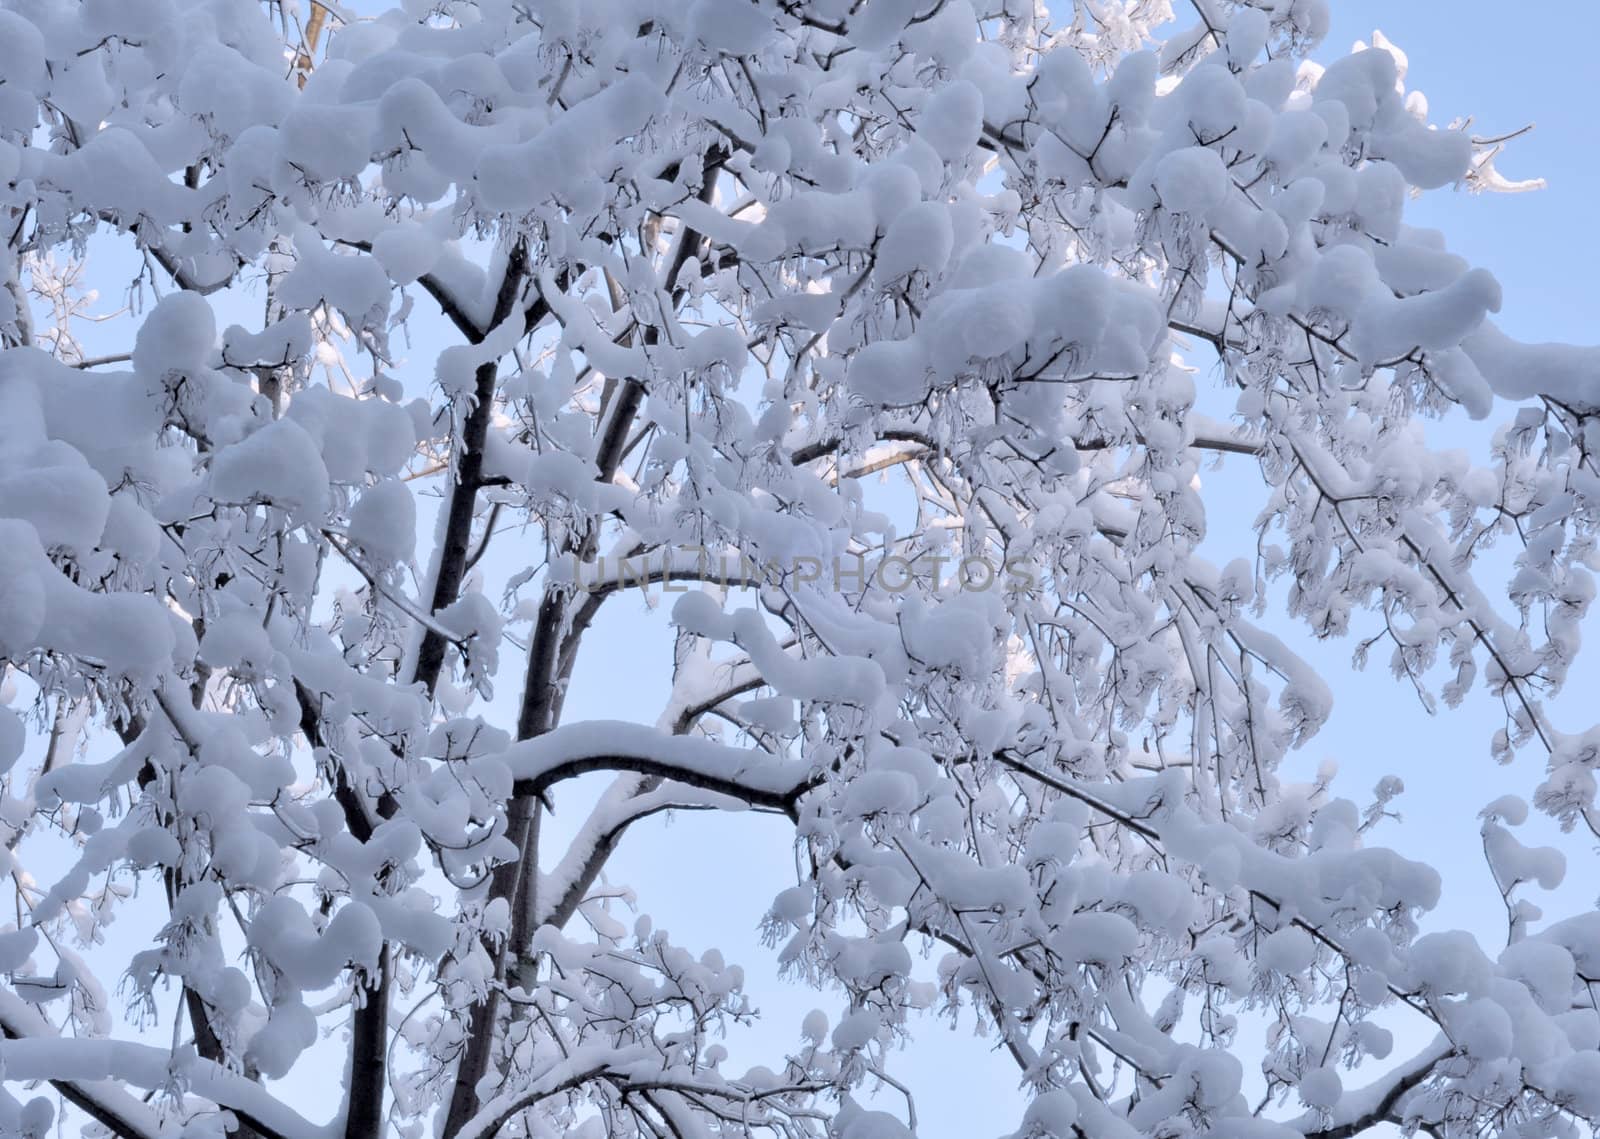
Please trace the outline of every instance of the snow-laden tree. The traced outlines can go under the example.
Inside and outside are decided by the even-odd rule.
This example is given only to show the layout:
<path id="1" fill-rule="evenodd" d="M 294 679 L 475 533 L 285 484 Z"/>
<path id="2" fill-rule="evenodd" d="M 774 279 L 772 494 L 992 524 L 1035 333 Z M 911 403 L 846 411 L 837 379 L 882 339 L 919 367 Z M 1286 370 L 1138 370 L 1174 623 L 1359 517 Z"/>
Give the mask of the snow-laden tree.
<path id="1" fill-rule="evenodd" d="M 1416 190 L 1516 190 L 1492 166 L 1501 142 L 1435 123 L 1384 39 L 1324 68 L 1306 58 L 1328 26 L 1325 0 L 1191 0 L 980 0 L 409 0 L 389 13 L 287 0 L 0 0 L 0 655 L 6 663 L 0 814 L 15 910 L 0 937 L 0 1131 L 42 1137 L 57 1111 L 116 1136 L 374 1137 L 385 1134 L 893 1139 L 908 1132 L 902 1100 L 865 1094 L 916 1057 L 897 1048 L 913 1009 L 945 1009 L 1010 1053 L 1023 1092 L 993 1113 L 997 1136 L 1345 1139 L 1390 1122 L 1438 1136 L 1580 1136 L 1600 1118 L 1600 914 L 1547 921 L 1521 891 L 1561 879 L 1563 856 L 1514 837 L 1530 806 L 1599 833 L 1600 728 L 1569 735 L 1541 711 L 1577 653 L 1600 512 L 1600 352 L 1514 341 L 1496 329 L 1497 282 L 1401 218 Z M 1258 621 L 1282 596 L 1311 633 L 1377 649 L 1425 700 L 1502 702 L 1497 753 L 1539 752 L 1547 774 L 1487 805 L 1483 845 L 1507 907 L 1504 943 L 1417 931 L 1441 877 L 1375 843 L 1399 780 L 1357 803 L 1279 768 L 1330 714 L 1328 684 Z M 777 883 L 764 932 L 785 967 L 832 997 L 757 1068 L 730 1060 L 719 1035 L 753 1008 L 735 964 L 634 923 L 602 870 L 633 824 L 659 813 L 753 810 L 793 830 L 795 878 Z M 562 706 L 597 615 L 647 589 L 667 603 L 677 632 L 671 703 L 575 723 Z M 1215 452 L 1259 466 L 1258 543 L 1219 569 L 1194 553 L 1208 522 L 1197 475 Z M 1430 451 L 1420 417 L 1507 418 L 1487 454 Z M 551 810 L 591 812 L 552 839 Z M 120 316 L 96 298 L 131 281 Z"/>

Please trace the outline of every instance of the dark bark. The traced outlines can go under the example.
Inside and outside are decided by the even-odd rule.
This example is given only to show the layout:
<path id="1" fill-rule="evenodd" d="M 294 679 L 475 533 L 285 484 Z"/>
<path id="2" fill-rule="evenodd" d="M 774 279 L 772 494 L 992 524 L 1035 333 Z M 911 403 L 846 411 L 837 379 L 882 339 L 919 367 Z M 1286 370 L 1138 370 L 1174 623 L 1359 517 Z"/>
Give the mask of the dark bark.
<path id="1" fill-rule="evenodd" d="M 380 956 L 377 983 L 365 994 L 365 1003 L 355 1011 L 352 1027 L 349 1103 L 345 1129 L 346 1139 L 378 1139 L 384 1132 L 384 1100 L 386 1076 L 389 995 L 391 980 L 391 952 L 386 944 Z"/>
<path id="2" fill-rule="evenodd" d="M 569 601 L 562 590 L 547 587 L 531 641 L 517 728 L 518 740 L 533 738 L 558 724 L 567 680 L 576 659 L 577 644 L 594 613 L 577 604 L 584 621 L 569 626 Z M 496 980 L 503 980 L 507 953 L 523 953 L 531 939 L 537 913 L 538 839 L 542 792 L 519 788 L 508 810 L 506 836 L 520 852 L 516 862 L 495 867 L 488 897 L 511 902 L 512 922 L 509 938 L 501 945 L 486 947 L 495 963 Z M 459 1063 L 442 1136 L 453 1139 L 481 1107 L 476 1089 L 493 1060 L 494 1028 L 500 1012 L 499 992 L 492 988 L 486 999 L 474 1006 L 468 1018 L 467 1042 Z M 625 454 L 627 437 L 647 390 L 641 377 L 624 378 L 609 407 L 596 452 L 597 482 L 610 483 Z M 694 230 L 685 229 L 664 278 L 669 289 L 701 238 Z M 719 150 L 707 154 L 700 195 L 708 203 L 714 195 L 716 173 L 727 154 Z M 598 547 L 599 526 L 595 524 L 567 551 L 588 559 Z M 656 343 L 660 330 L 652 326 L 641 329 L 645 343 Z M 461 558 L 465 564 L 465 537 L 463 533 Z M 530 308 L 529 327 L 537 322 Z M 465 529 L 470 530 L 470 509 Z M 419 672 L 424 659 L 419 653 Z"/>
<path id="3" fill-rule="evenodd" d="M 482 486 L 485 445 L 493 415 L 498 359 L 482 363 L 475 371 L 474 404 L 462 428 L 461 449 L 449 503 L 439 567 L 429 609 L 434 614 L 455 602 L 465 575 L 478 491 Z M 526 275 L 528 249 L 520 240 L 510 253 L 489 326 L 491 330 L 510 317 L 519 298 Z M 418 652 L 415 679 L 422 682 L 430 694 L 434 691 L 446 652 L 445 639 L 431 629 L 425 632 Z"/>

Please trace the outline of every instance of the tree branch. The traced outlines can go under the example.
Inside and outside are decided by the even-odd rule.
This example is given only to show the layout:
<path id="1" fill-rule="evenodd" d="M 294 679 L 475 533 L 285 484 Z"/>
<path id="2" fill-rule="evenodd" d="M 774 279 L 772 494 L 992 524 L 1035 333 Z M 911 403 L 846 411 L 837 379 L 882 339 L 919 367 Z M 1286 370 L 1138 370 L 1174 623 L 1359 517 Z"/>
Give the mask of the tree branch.
<path id="1" fill-rule="evenodd" d="M 143 1119 L 151 1110 L 117 1086 L 93 1078 L 93 1074 L 106 1073 L 112 1081 L 153 1089 L 166 1085 L 175 1076 L 169 1050 L 120 1040 L 61 1038 L 52 1025 L 14 993 L 0 989 L 0 1029 L 7 1041 L 0 1045 L 0 1059 L 7 1081 L 48 1080 L 76 1105 L 126 1139 L 155 1139 L 165 1131 L 155 1118 Z M 182 1076 L 191 1092 L 226 1108 L 266 1139 L 291 1139 L 318 1134 L 322 1130 L 294 1112 L 259 1085 L 198 1056 L 183 1067 Z"/>
<path id="2" fill-rule="evenodd" d="M 449 501 L 439 566 L 429 609 L 434 614 L 455 602 L 464 578 L 477 495 L 481 486 L 485 447 L 492 418 L 498 368 L 498 358 L 481 363 L 475 371 L 474 403 L 462 428 L 461 453 Z M 511 249 L 490 322 L 491 330 L 509 318 L 516 306 L 527 270 L 527 246 L 521 239 Z M 415 680 L 423 683 L 430 695 L 434 690 L 445 658 L 446 640 L 432 629 L 425 631 L 416 659 Z"/>
<path id="3" fill-rule="evenodd" d="M 1371 1103 L 1352 1119 L 1315 1130 L 1305 1130 L 1316 1120 L 1314 1115 L 1305 1116 L 1291 1125 L 1302 1131 L 1307 1139 L 1354 1139 L 1383 1122 L 1402 1123 L 1404 1118 L 1396 1114 L 1396 1109 L 1404 1096 L 1418 1086 L 1431 1075 L 1436 1064 L 1454 1050 L 1442 1035 L 1414 1058 L 1370 1085 L 1347 1094 L 1343 1103 L 1353 1099 L 1358 1103 Z"/>
<path id="4" fill-rule="evenodd" d="M 765 752 L 732 748 L 701 738 L 669 734 L 638 724 L 619 721 L 585 721 L 559 727 L 537 738 L 519 743 L 495 759 L 511 769 L 516 794 L 538 796 L 560 781 L 595 771 L 625 771 L 659 776 L 690 786 L 726 795 L 754 805 L 791 813 L 798 799 L 815 785 L 809 765 L 773 757 Z"/>

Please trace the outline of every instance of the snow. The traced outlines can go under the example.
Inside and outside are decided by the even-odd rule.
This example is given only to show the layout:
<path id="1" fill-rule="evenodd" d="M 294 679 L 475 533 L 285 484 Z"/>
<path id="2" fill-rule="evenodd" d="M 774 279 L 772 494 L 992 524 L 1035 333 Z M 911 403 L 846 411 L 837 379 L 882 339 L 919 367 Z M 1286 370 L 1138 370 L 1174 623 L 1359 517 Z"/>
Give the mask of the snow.
<path id="1" fill-rule="evenodd" d="M 1213 150 L 1203 147 L 1187 147 L 1169 152 L 1160 159 L 1155 172 L 1155 186 L 1164 207 L 1178 213 L 1204 215 L 1225 201 L 1230 184 L 1229 176 L 1220 156 Z"/>
<path id="2" fill-rule="evenodd" d="M 153 1109 L 123 1089 L 122 1083 L 153 1090 L 167 1085 L 173 1074 L 172 1058 L 166 1049 L 124 1041 L 61 1039 L 46 1020 L 10 993 L 0 993 L 0 1023 L 10 1038 L 0 1043 L 0 1060 L 9 1080 L 68 1079 L 93 1102 L 135 1127 L 138 1134 L 153 1137 L 160 1133 Z M 180 1071 L 190 1091 L 247 1112 L 286 1134 L 320 1135 L 320 1131 L 255 1083 L 192 1055 Z"/>
<path id="3" fill-rule="evenodd" d="M 1314 959 L 1316 947 L 1308 933 L 1294 925 L 1273 932 L 1263 940 L 1258 951 L 1257 960 L 1263 967 L 1285 973 L 1300 973 L 1309 968 Z"/>
<path id="4" fill-rule="evenodd" d="M 386 400 L 370 398 L 354 399 L 337 395 L 325 388 L 315 387 L 297 393 L 288 409 L 288 419 L 299 425 L 316 443 L 332 482 L 361 484 L 367 475 L 388 476 L 396 474 L 414 454 L 417 436 L 408 411 Z"/>
<path id="5" fill-rule="evenodd" d="M 1367 164 L 1357 172 L 1356 198 L 1353 213 L 1358 224 L 1367 232 L 1385 243 L 1374 255 L 1376 259 L 1391 248 L 1401 229 L 1401 218 L 1408 190 L 1404 175 L 1391 162 L 1375 161 Z"/>
<path id="6" fill-rule="evenodd" d="M 920 341 L 885 341 L 880 340 L 867 345 L 856 352 L 849 363 L 848 382 L 853 393 L 866 403 L 899 406 L 917 403 L 927 395 L 928 386 L 926 378 L 928 366 Z"/>
<path id="7" fill-rule="evenodd" d="M 851 1104 L 841 1109 L 836 1119 L 837 1139 L 911 1139 L 912 1132 L 894 1116 L 886 1112 L 873 1110 L 851 1109 Z"/>
<path id="8" fill-rule="evenodd" d="M 305 357 L 313 351 L 313 333 L 310 321 L 302 314 L 295 314 L 273 324 L 258 333 L 252 333 L 238 325 L 230 325 L 223 335 L 222 362 L 231 367 L 248 367 L 271 364 L 284 365 Z"/>
<path id="9" fill-rule="evenodd" d="M 218 453 L 210 470 L 210 497 L 220 503 L 265 503 L 283 510 L 298 522 L 317 523 L 327 507 L 329 475 L 320 450 L 313 438 L 292 419 L 277 420 Z"/>
<path id="10" fill-rule="evenodd" d="M 1502 296 L 1498 282 L 1484 269 L 1472 269 L 1444 288 L 1408 298 L 1395 299 L 1378 296 L 1369 301 L 1358 315 L 1351 337 L 1356 353 L 1363 361 L 1372 362 L 1404 354 L 1417 347 L 1427 351 L 1454 348 L 1483 323 L 1486 313 L 1499 311 Z"/>
<path id="11" fill-rule="evenodd" d="M 1244 90 L 1232 72 L 1218 61 L 1208 61 L 1185 76 L 1174 97 L 1181 103 L 1187 122 L 1197 136 L 1206 143 L 1238 128 L 1244 120 L 1247 102 Z"/>
<path id="12" fill-rule="evenodd" d="M 1519 882 L 1536 881 L 1543 889 L 1552 890 L 1559 886 L 1566 873 L 1566 857 L 1560 850 L 1552 847 L 1527 848 L 1505 828 L 1491 822 L 1483 827 L 1486 856 L 1497 878 L 1506 886 Z"/>
<path id="13" fill-rule="evenodd" d="M 867 1008 L 849 1014 L 834 1028 L 831 1038 L 832 1047 L 837 1051 L 853 1051 L 863 1048 L 875 1038 L 880 1028 L 880 1022 L 877 1014 Z"/>
<path id="14" fill-rule="evenodd" d="M 143 376 L 158 380 L 169 372 L 188 373 L 207 367 L 216 338 L 216 327 L 210 304 L 197 293 L 183 291 L 168 294 L 147 315 L 136 336 L 131 360 L 135 370 Z"/>
<path id="15" fill-rule="evenodd" d="M 440 75 L 434 81 L 444 92 L 420 78 L 390 76 L 373 76 L 375 84 L 381 84 L 376 127 L 372 142 L 374 152 L 385 154 L 399 152 L 407 181 L 423 177 L 423 168 L 446 180 L 455 180 L 472 169 L 487 146 L 515 141 L 515 133 L 498 124 L 464 124 L 440 96 L 449 94 L 449 81 Z M 485 101 L 498 97 L 491 85 L 485 90 L 476 77 L 462 76 L 463 90 L 480 89 Z M 385 232 L 404 233 L 422 228 L 414 223 Z M 374 253 L 387 268 L 389 263 L 374 247 Z"/>
<path id="16" fill-rule="evenodd" d="M 848 816 L 867 817 L 885 813 L 898 813 L 906 811 L 916 804 L 917 796 L 916 783 L 907 776 L 897 772 L 881 771 L 869 771 L 859 776 L 852 784 L 842 806 L 843 813 Z"/>
<path id="17" fill-rule="evenodd" d="M 280 160 L 305 171 L 315 179 L 329 181 L 354 178 L 366 168 L 371 158 L 371 128 L 369 115 L 361 108 L 310 104 L 305 100 L 299 100 L 278 125 Z"/>
<path id="18" fill-rule="evenodd" d="M 0 474 L 0 518 L 18 519 L 31 525 L 40 543 L 48 549 L 62 549 L 80 557 L 86 556 L 98 546 L 110 513 L 112 500 L 100 475 L 88 467 L 80 453 L 64 444 L 49 448 L 53 456 L 36 451 L 29 469 Z"/>
<path id="19" fill-rule="evenodd" d="M 1042 1092 L 1036 1096 L 1028 1106 L 1023 1116 L 1024 1129 L 1019 1134 L 1031 1133 L 1055 1139 L 1075 1139 L 1079 1112 L 1077 1102 L 1069 1090 L 1057 1088 Z"/>
<path id="20" fill-rule="evenodd" d="M 1563 1090 L 1568 1102 L 1576 1110 L 1588 1118 L 1600 1113 L 1600 1052 L 1589 1050 L 1568 1055 L 1561 1064 L 1556 1084 Z"/>
<path id="21" fill-rule="evenodd" d="M 7 84 L 31 92 L 42 91 L 46 77 L 47 59 L 44 37 L 34 23 L 19 13 L 8 10 L 0 10 L 0 72 L 6 76 Z"/>
<path id="22" fill-rule="evenodd" d="M 1493 1000 L 1479 999 L 1454 1007 L 1447 1020 L 1453 1037 L 1459 1046 L 1467 1055 L 1479 1060 L 1496 1060 L 1508 1055 L 1512 1045 L 1512 1024 L 1506 1010 Z"/>
<path id="23" fill-rule="evenodd" d="M 267 902 L 251 923 L 252 944 L 292 984 L 303 989 L 317 990 L 329 984 L 346 965 L 354 964 L 370 971 L 375 967 L 383 935 L 376 918 L 367 907 L 353 901 L 341 908 L 319 934 L 299 904 L 280 895 Z"/>
<path id="24" fill-rule="evenodd" d="M 1309 310 L 1324 309 L 1349 319 L 1358 311 L 1377 286 L 1377 272 L 1369 255 L 1363 250 L 1353 245 L 1341 245 L 1328 250 L 1320 256 L 1300 287 L 1299 303 Z M 1275 313 L 1281 310 L 1279 303 L 1274 303 L 1266 310 Z"/>
<path id="25" fill-rule="evenodd" d="M 170 662 L 175 636 L 163 610 L 152 598 L 127 594 L 96 594 L 73 583 L 48 562 L 33 526 L 15 519 L 0 519 L 0 645 L 15 659 L 36 646 L 67 653 L 79 653 L 98 662 L 112 674 L 145 672 Z"/>
<path id="26" fill-rule="evenodd" d="M 1339 1073 L 1333 1068 L 1325 1066 L 1310 1070 L 1302 1075 L 1296 1088 L 1303 1103 L 1312 1108 L 1330 1109 L 1338 1105 L 1343 1088 Z"/>
<path id="27" fill-rule="evenodd" d="M 1021 347 L 1034 330 L 1033 311 L 1027 286 L 1021 283 L 1004 282 L 981 288 L 945 291 L 929 312 L 930 329 L 925 332 L 931 365 L 937 373 L 948 376 L 960 372 L 970 361 L 998 359 Z"/>
<path id="28" fill-rule="evenodd" d="M 601 766 L 643 764 L 642 771 L 660 767 L 681 781 L 716 786 L 742 786 L 774 799 L 789 794 L 808 779 L 806 766 L 689 737 L 667 736 L 647 726 L 617 721 L 594 721 L 566 724 L 537 738 L 516 744 L 492 762 L 505 767 L 517 781 L 537 784 L 553 778 L 570 777 Z"/>
<path id="29" fill-rule="evenodd" d="M 473 174 L 476 192 L 484 208 L 503 213 L 520 213 L 537 206 L 550 196 L 574 192 L 584 177 L 604 176 L 598 165 L 606 153 L 593 144 L 599 139 L 610 145 L 640 131 L 657 107 L 657 93 L 646 80 L 631 75 L 606 85 L 602 90 L 568 109 L 567 113 L 526 142 L 485 147 Z"/>
<path id="30" fill-rule="evenodd" d="M 873 271 L 873 283 L 883 286 L 915 273 L 921 273 L 930 279 L 937 278 L 948 263 L 953 247 L 954 235 L 948 211 L 943 205 L 933 202 L 919 202 L 894 215 L 879 245 Z"/>
<path id="31" fill-rule="evenodd" d="M 771 42 L 774 29 L 771 17 L 757 7 L 734 0 L 695 0 L 689 11 L 689 26 L 693 35 L 711 50 L 737 56 L 752 54 Z"/>
<path id="32" fill-rule="evenodd" d="M 252 126 L 261 123 L 278 123 L 284 118 L 293 102 L 292 94 L 281 72 L 275 73 L 255 64 L 233 48 L 219 43 L 202 44 L 196 55 L 186 64 L 177 92 L 178 106 L 202 118 L 207 129 L 222 139 L 236 140 Z"/>
<path id="33" fill-rule="evenodd" d="M 323 302 L 338 310 L 349 324 L 356 328 L 382 327 L 388 312 L 390 299 L 390 279 L 376 260 L 352 254 L 342 255 L 327 248 L 318 240 L 297 241 L 298 260 L 279 284 L 279 301 L 294 308 L 313 309 Z"/>
<path id="34" fill-rule="evenodd" d="M 26 743 L 26 729 L 20 717 L 9 707 L 0 706 L 0 774 L 10 770 L 22 756 Z"/>
<path id="35" fill-rule="evenodd" d="M 1496 395 L 1509 400 L 1525 400 L 1541 393 L 1579 408 L 1600 407 L 1600 347 L 1584 347 L 1562 344 L 1525 344 L 1508 337 L 1491 321 L 1486 320 L 1461 340 L 1461 347 Z"/>
<path id="36" fill-rule="evenodd" d="M 169 180 L 151 152 L 130 129 L 110 125 L 87 139 L 82 148 L 67 155 L 43 155 L 32 151 L 25 159 L 24 171 L 69 194 L 92 195 L 96 186 L 111 185 L 119 186 L 123 207 L 132 216 L 142 216 L 169 225 L 185 215 L 189 193 Z"/>
<path id="37" fill-rule="evenodd" d="M 1271 137 L 1264 155 L 1285 181 L 1292 179 L 1310 163 L 1328 140 L 1329 132 L 1327 120 L 1311 111 L 1289 110 L 1277 116 L 1273 122 Z"/>
<path id="38" fill-rule="evenodd" d="M 373 241 L 373 255 L 396 286 L 410 284 L 431 271 L 438 262 L 443 252 L 442 242 L 423 225 L 412 223 L 402 226 L 383 230 Z"/>
<path id="39" fill-rule="evenodd" d="M 198 658 L 213 668 L 224 669 L 239 669 L 249 674 L 259 675 L 265 673 L 272 660 L 274 649 L 258 615 L 245 612 L 236 612 L 217 617 L 207 622 L 199 647 Z"/>
<path id="40" fill-rule="evenodd" d="M 977 143 L 983 125 L 984 107 L 982 94 L 974 84 L 964 79 L 939 87 L 924 103 L 918 123 L 918 135 L 930 144 L 938 155 L 947 163 L 963 159 Z"/>
<path id="41" fill-rule="evenodd" d="M 128 858 L 138 867 L 157 866 L 175 866 L 180 863 L 182 851 L 177 839 L 165 830 L 154 826 L 141 828 L 129 837 L 126 849 Z"/>
<path id="42" fill-rule="evenodd" d="M 37 929 L 18 929 L 0 933 L 0 969 L 7 973 L 14 973 L 25 967 L 39 940 Z"/>
<path id="43" fill-rule="evenodd" d="M 382 566 L 410 561 L 414 553 L 416 532 L 416 507 L 410 488 L 403 482 L 385 480 L 362 493 L 351 510 L 348 532 L 350 537 L 375 564 Z"/>

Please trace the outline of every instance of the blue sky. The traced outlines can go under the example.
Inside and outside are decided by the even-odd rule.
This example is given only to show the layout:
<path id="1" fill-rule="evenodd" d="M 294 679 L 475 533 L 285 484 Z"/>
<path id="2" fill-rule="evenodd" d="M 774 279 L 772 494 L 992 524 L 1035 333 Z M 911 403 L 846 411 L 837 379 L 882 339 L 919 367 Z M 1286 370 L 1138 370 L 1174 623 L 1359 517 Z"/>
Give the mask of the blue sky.
<path id="1" fill-rule="evenodd" d="M 1600 5 L 1583 0 L 1530 0 L 1515 6 L 1481 0 L 1335 0 L 1333 30 L 1319 58 L 1379 28 L 1411 57 L 1406 87 L 1426 93 L 1433 120 L 1443 125 L 1458 116 L 1471 115 L 1474 132 L 1492 137 L 1534 122 L 1537 129 L 1511 143 L 1499 166 L 1509 178 L 1545 177 L 1548 188 L 1535 194 L 1495 196 L 1437 192 L 1411 204 L 1410 221 L 1444 229 L 1454 250 L 1497 274 L 1507 297 L 1499 321 L 1507 331 L 1524 339 L 1600 340 L 1595 290 L 1585 271 L 1600 259 L 1600 229 L 1590 219 L 1600 165 L 1593 114 L 1595 63 L 1593 46 L 1600 38 Z"/>

